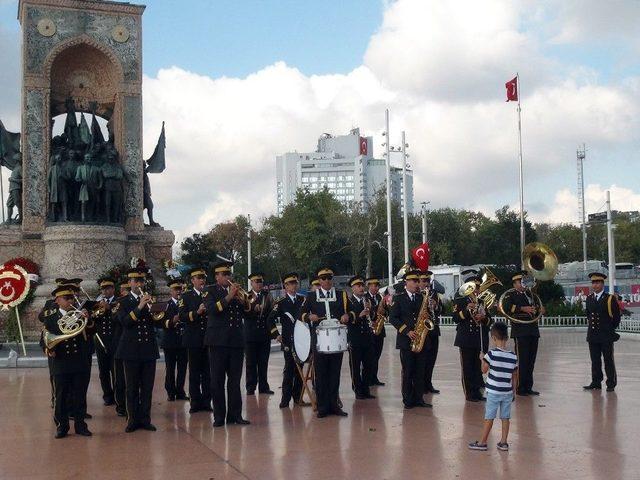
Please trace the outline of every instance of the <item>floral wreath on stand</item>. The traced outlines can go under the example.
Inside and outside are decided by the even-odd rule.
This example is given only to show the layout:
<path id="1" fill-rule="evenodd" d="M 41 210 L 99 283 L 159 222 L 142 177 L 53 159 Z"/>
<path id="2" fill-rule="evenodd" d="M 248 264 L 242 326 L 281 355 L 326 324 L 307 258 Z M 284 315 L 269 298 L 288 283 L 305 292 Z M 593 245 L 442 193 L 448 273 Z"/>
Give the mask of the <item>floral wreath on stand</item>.
<path id="1" fill-rule="evenodd" d="M 28 258 L 22 257 L 17 257 L 2 263 L 6 266 L 19 266 L 27 272 L 29 281 L 29 289 L 25 298 L 17 305 L 18 313 L 22 313 L 33 301 L 36 289 L 39 284 L 40 278 L 40 266 Z M 11 309 L 5 322 L 4 327 L 5 337 L 8 342 L 19 341 L 19 336 L 18 321 L 15 309 Z"/>

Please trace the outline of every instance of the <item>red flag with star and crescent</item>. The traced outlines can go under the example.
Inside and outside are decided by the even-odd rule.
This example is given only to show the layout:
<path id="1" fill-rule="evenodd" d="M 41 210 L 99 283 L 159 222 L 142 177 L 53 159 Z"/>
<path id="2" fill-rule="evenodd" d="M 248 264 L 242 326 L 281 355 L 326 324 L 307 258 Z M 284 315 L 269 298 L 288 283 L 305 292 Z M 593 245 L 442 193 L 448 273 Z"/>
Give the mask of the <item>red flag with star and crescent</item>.
<path id="1" fill-rule="evenodd" d="M 518 101 L 518 86 L 517 77 L 514 77 L 513 79 L 505 83 L 507 98 L 506 102 L 513 101 Z"/>
<path id="2" fill-rule="evenodd" d="M 412 250 L 412 258 L 415 265 L 419 270 L 423 271 L 427 271 L 429 267 L 430 255 L 430 249 L 428 243 L 423 243 Z"/>

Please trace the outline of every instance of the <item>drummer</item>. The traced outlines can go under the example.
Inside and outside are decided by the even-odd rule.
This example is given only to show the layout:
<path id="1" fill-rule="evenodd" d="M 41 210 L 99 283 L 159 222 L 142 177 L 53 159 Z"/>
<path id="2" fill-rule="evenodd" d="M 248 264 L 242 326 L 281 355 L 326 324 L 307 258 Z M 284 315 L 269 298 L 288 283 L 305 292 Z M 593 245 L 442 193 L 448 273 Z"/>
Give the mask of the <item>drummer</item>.
<path id="1" fill-rule="evenodd" d="M 316 273 L 321 286 L 314 292 L 309 292 L 301 311 L 301 320 L 310 324 L 313 339 L 315 336 L 315 331 L 319 323 L 327 317 L 327 308 L 330 318 L 338 319 L 341 324 L 346 325 L 353 314 L 349 311 L 350 303 L 346 292 L 333 288 L 333 271 L 327 267 L 323 267 Z M 348 416 L 342 409 L 338 398 L 343 352 L 318 354 L 314 356 L 315 385 L 317 397 L 317 418 L 323 418 L 329 415 Z"/>
<path id="2" fill-rule="evenodd" d="M 283 372 L 282 389 L 282 398 L 279 405 L 281 409 L 288 408 L 292 397 L 296 405 L 301 403 L 302 380 L 296 370 L 294 351 L 294 329 L 295 319 L 299 317 L 300 310 L 304 301 L 305 297 L 297 293 L 299 282 L 297 273 L 293 272 L 284 275 L 282 281 L 285 292 L 284 296 L 277 300 L 269 315 L 267 323 L 271 328 L 272 339 L 280 339 L 285 360 Z M 279 336 L 275 323 L 277 318 L 283 329 Z"/>

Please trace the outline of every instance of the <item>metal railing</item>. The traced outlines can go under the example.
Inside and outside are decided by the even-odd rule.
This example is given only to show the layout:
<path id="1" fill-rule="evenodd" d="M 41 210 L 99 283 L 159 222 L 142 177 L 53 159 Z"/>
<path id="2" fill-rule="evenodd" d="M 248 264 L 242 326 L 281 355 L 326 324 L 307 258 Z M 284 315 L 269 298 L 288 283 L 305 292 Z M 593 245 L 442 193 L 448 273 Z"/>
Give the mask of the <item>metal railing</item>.
<path id="1" fill-rule="evenodd" d="M 587 316 L 542 316 L 539 322 L 539 327 L 544 328 L 564 328 L 587 327 Z M 634 314 L 630 316 L 623 316 L 621 320 L 620 325 L 617 331 L 621 332 L 636 333 L 640 334 L 640 314 Z M 451 316 L 444 316 L 440 317 L 440 326 L 456 326 Z M 494 320 L 505 322 L 505 318 L 497 315 Z"/>

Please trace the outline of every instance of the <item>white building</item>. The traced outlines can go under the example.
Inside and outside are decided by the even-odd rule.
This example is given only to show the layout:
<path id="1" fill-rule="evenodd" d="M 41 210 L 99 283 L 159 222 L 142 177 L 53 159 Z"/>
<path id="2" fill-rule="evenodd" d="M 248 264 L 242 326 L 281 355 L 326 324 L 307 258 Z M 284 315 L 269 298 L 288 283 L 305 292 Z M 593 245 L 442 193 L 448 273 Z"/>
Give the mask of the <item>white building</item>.
<path id="1" fill-rule="evenodd" d="M 386 176 L 385 161 L 373 157 L 373 137 L 361 137 L 359 129 L 355 127 L 348 135 L 334 136 L 325 133 L 319 139 L 316 151 L 307 153 L 286 153 L 276 157 L 277 199 L 277 210 L 280 215 L 287 204 L 293 202 L 298 189 L 306 189 L 311 192 L 320 191 L 326 187 L 341 202 L 369 202 L 377 191 L 386 187 Z M 402 168 L 391 167 L 391 181 L 392 199 L 402 205 L 403 196 L 402 185 Z M 413 213 L 413 171 L 407 169 L 407 211 Z"/>

